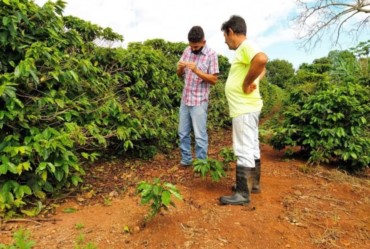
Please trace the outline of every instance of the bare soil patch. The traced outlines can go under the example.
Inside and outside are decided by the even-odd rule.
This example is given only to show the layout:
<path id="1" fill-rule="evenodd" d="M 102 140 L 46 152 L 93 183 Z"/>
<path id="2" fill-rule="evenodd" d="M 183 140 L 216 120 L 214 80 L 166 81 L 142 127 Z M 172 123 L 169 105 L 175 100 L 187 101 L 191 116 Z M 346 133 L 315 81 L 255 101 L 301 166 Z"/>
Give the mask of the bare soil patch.
<path id="1" fill-rule="evenodd" d="M 1 223 L 0 236 L 1 243 L 10 243 L 12 233 L 21 228 L 29 230 L 37 248 L 87 248 L 88 242 L 99 248 L 202 248 L 251 248 L 255 249 L 278 248 L 355 248 L 360 249 L 370 248 L 370 182 L 369 173 L 362 176 L 351 176 L 332 167 L 307 167 L 304 161 L 285 158 L 283 152 L 276 151 L 266 144 L 261 144 L 262 160 L 262 193 L 251 195 L 251 203 L 247 206 L 219 206 L 218 198 L 222 195 L 231 194 L 230 186 L 235 182 L 235 165 L 231 165 L 231 170 L 227 172 L 227 177 L 218 182 L 212 182 L 210 178 L 204 179 L 194 174 L 191 168 L 184 168 L 179 165 L 179 154 L 177 150 L 170 155 L 158 155 L 152 161 L 132 160 L 96 164 L 89 170 L 81 190 L 70 193 L 61 199 L 50 200 L 50 211 L 34 219 L 16 220 Z M 140 205 L 140 199 L 135 193 L 137 183 L 143 180 L 151 181 L 156 177 L 175 184 L 184 197 L 183 201 L 175 200 L 177 207 L 163 212 L 143 226 L 143 219 L 150 207 Z M 231 147 L 231 135 L 229 130 L 210 133 L 210 146 L 209 157 L 221 160 L 218 154 L 223 147 Z"/>

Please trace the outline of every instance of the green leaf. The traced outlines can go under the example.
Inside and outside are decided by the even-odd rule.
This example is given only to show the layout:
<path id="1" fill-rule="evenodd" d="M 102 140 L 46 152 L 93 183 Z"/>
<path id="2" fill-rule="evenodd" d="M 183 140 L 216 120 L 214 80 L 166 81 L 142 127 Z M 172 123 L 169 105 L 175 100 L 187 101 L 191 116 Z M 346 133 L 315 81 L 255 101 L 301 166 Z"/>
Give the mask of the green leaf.
<path id="1" fill-rule="evenodd" d="M 170 191 L 172 195 L 173 195 L 177 198 L 181 200 L 183 199 L 182 195 L 176 190 L 176 191 L 172 189 L 168 190 Z"/>
<path id="2" fill-rule="evenodd" d="M 145 196 L 152 192 L 152 190 L 153 186 L 147 183 L 145 183 L 140 190 L 141 194 L 141 196 Z"/>
<path id="3" fill-rule="evenodd" d="M 54 173 L 56 179 L 60 182 L 61 182 L 64 177 L 64 172 L 59 170 Z"/>
<path id="4" fill-rule="evenodd" d="M 7 164 L 8 170 L 9 171 L 14 174 L 18 174 L 18 172 L 17 167 L 12 163 L 10 162 Z"/>
<path id="5" fill-rule="evenodd" d="M 40 172 L 46 169 L 46 168 L 48 164 L 48 162 L 41 162 L 37 168 L 37 171 L 41 171 Z"/>
<path id="6" fill-rule="evenodd" d="M 47 162 L 47 165 L 49 169 L 50 172 L 54 173 L 56 169 L 54 165 L 54 164 L 49 162 L 48 164 Z"/>
<path id="7" fill-rule="evenodd" d="M 30 187 L 26 185 L 22 185 L 21 187 L 24 193 L 30 195 L 32 194 L 32 191 Z"/>
<path id="8" fill-rule="evenodd" d="M 77 82 L 79 81 L 79 78 L 77 74 L 72 70 L 68 72 L 72 75 L 72 76 L 76 83 Z"/>
<path id="9" fill-rule="evenodd" d="M 168 206 L 170 204 L 171 200 L 171 193 L 168 191 L 166 190 L 162 192 L 161 199 L 162 203 L 166 206 Z"/>
<path id="10" fill-rule="evenodd" d="M 78 176 L 74 175 L 71 177 L 71 181 L 74 186 L 76 186 L 81 182 L 83 182 L 83 180 Z"/>
<path id="11" fill-rule="evenodd" d="M 131 142 L 133 141 L 128 140 L 124 142 L 124 147 L 126 150 L 134 147 L 133 143 Z"/>
<path id="12" fill-rule="evenodd" d="M 41 199 L 45 199 L 46 195 L 43 191 L 37 190 L 39 191 L 35 191 L 33 192 L 35 196 Z"/>
<path id="13" fill-rule="evenodd" d="M 27 146 L 10 147 L 10 146 L 4 149 L 5 152 L 10 152 L 12 156 L 19 155 L 17 154 L 22 155 L 23 155 L 27 153 L 28 154 L 31 150 L 31 148 Z"/>
<path id="14" fill-rule="evenodd" d="M 160 186 L 156 185 L 153 187 L 153 194 L 155 195 L 159 195 L 161 191 L 162 188 Z"/>
<path id="15" fill-rule="evenodd" d="M 150 202 L 151 199 L 152 201 L 153 195 L 151 193 L 147 193 L 149 194 L 142 196 L 141 200 L 141 204 L 146 204 Z"/>
<path id="16" fill-rule="evenodd" d="M 38 205 L 35 207 L 31 209 L 25 210 L 24 209 L 20 211 L 22 212 L 22 213 L 27 215 L 28 216 L 33 217 L 38 215 L 42 209 L 42 205 L 41 202 L 37 202 Z"/>
<path id="17" fill-rule="evenodd" d="M 367 122 L 366 118 L 365 117 L 361 117 L 360 119 L 362 123 L 362 124 L 366 124 Z"/>
<path id="18" fill-rule="evenodd" d="M 88 159 L 89 158 L 89 154 L 85 152 L 82 152 L 81 154 L 83 158 Z"/>
<path id="19" fill-rule="evenodd" d="M 26 210 L 22 209 L 21 212 L 22 213 L 30 217 L 33 217 L 37 215 L 38 213 L 38 212 L 37 208 L 31 208 L 33 209 Z"/>
<path id="20" fill-rule="evenodd" d="M 76 208 L 68 207 L 70 208 L 66 208 L 62 211 L 65 213 L 74 213 L 78 210 Z"/>
<path id="21" fill-rule="evenodd" d="M 18 164 L 17 169 L 18 174 L 21 175 L 22 172 L 25 171 L 29 171 L 31 168 L 30 161 L 28 161 Z"/>
<path id="22" fill-rule="evenodd" d="M 176 186 L 171 183 L 166 182 L 165 184 L 164 182 L 164 186 L 170 189 L 176 189 Z"/>
<path id="23" fill-rule="evenodd" d="M 47 170 L 43 170 L 41 174 L 41 177 L 44 182 L 46 182 L 48 175 L 48 174 Z"/>
<path id="24" fill-rule="evenodd" d="M 56 104 L 61 108 L 64 108 L 65 104 L 64 100 L 60 99 L 55 99 Z"/>
<path id="25" fill-rule="evenodd" d="M 38 84 L 40 83 L 39 79 L 37 75 L 34 70 L 31 70 L 30 68 L 29 72 L 31 75 L 34 81 Z"/>
<path id="26" fill-rule="evenodd" d="M 64 117 L 67 122 L 70 122 L 72 120 L 72 116 L 71 112 L 66 112 L 65 114 L 64 112 Z"/>
<path id="27" fill-rule="evenodd" d="M 52 184 L 48 183 L 50 182 L 45 182 L 43 188 L 44 190 L 50 193 L 53 193 L 54 192 L 54 188 L 53 188 Z"/>
<path id="28" fill-rule="evenodd" d="M 0 175 L 5 175 L 8 171 L 7 164 L 1 164 L 0 167 Z"/>
<path id="29" fill-rule="evenodd" d="M 58 82 L 59 82 L 59 73 L 57 72 L 52 72 L 50 73 L 53 78 Z"/>

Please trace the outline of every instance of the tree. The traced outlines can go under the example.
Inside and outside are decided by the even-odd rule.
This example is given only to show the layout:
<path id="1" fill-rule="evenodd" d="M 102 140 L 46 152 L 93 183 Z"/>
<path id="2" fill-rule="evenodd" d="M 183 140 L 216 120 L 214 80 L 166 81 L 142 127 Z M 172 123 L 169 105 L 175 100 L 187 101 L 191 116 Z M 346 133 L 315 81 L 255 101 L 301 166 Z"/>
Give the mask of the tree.
<path id="1" fill-rule="evenodd" d="M 268 62 L 266 66 L 267 70 L 266 76 L 269 82 L 282 88 L 286 88 L 287 84 L 289 81 L 294 75 L 294 70 L 293 65 L 289 62 L 285 60 L 282 60 L 276 59 L 269 62 Z"/>
<path id="2" fill-rule="evenodd" d="M 299 11 L 296 17 L 294 18 L 300 33 L 299 37 L 302 41 L 303 47 L 310 49 L 314 48 L 317 44 L 321 42 L 325 36 L 329 36 L 333 45 L 339 44 L 340 37 L 345 33 L 349 34 L 353 39 L 357 40 L 360 34 L 365 32 L 369 29 L 370 13 L 370 0 L 318 0 L 314 1 L 302 0 L 297 0 L 298 9 Z"/>
<path id="3" fill-rule="evenodd" d="M 345 51 L 330 51 L 328 55 L 328 57 L 332 63 L 332 66 L 331 75 L 336 82 L 338 82 L 342 80 L 346 80 L 348 82 L 353 82 L 355 79 L 356 83 L 362 75 L 361 73 L 361 69 L 359 61 L 358 61 L 353 53 L 347 50 L 343 50 Z"/>
<path id="4" fill-rule="evenodd" d="M 370 40 L 364 42 L 360 42 L 356 47 L 350 49 L 358 59 L 360 64 L 361 70 L 364 77 L 363 81 L 365 85 L 369 85 L 370 83 L 370 65 L 369 61 L 370 49 Z"/>
<path id="5" fill-rule="evenodd" d="M 331 70 L 333 62 L 332 63 L 332 59 L 326 56 L 324 57 L 323 57 L 313 60 L 312 64 L 303 63 L 299 68 L 299 70 L 306 70 L 307 72 L 319 74 L 323 74 Z"/>

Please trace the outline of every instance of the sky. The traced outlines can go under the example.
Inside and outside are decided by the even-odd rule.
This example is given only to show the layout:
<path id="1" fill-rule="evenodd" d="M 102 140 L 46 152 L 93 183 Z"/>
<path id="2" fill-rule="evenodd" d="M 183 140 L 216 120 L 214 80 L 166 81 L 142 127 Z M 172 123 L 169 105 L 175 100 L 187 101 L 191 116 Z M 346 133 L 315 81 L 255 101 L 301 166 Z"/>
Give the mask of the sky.
<path id="1" fill-rule="evenodd" d="M 239 15 L 245 19 L 247 24 L 247 37 L 261 48 L 266 53 L 270 60 L 281 59 L 289 61 L 296 69 L 303 63 L 312 63 L 313 60 L 326 56 L 330 50 L 336 49 L 326 43 L 310 51 L 300 48 L 296 30 L 292 27 L 291 18 L 297 8 L 295 0 L 260 0 L 256 1 L 246 0 L 230 0 L 226 1 L 206 0 L 78 0 L 65 0 L 67 4 L 63 15 L 72 15 L 98 25 L 104 28 L 109 27 L 124 37 L 123 48 L 130 42 L 142 42 L 148 39 L 160 38 L 172 42 L 187 42 L 187 34 L 192 26 L 198 25 L 204 28 L 206 43 L 218 53 L 232 59 L 235 51 L 230 51 L 225 43 L 221 27 L 222 23 L 228 20 L 231 15 Z M 41 7 L 47 0 L 34 0 Z"/>

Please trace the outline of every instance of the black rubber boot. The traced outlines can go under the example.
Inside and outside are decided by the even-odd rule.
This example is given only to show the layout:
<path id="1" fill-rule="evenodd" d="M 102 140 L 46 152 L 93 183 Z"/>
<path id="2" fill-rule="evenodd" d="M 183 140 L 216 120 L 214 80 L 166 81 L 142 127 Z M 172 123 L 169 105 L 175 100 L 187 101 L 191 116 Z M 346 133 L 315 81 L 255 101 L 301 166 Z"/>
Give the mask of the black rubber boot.
<path id="1" fill-rule="evenodd" d="M 252 184 L 253 182 L 252 186 L 251 193 L 259 193 L 261 192 L 260 188 L 260 184 L 261 166 L 260 159 L 256 159 L 258 160 L 255 160 L 255 168 L 252 168 L 253 171 L 255 171 L 254 174 Z M 236 191 L 236 184 L 235 184 L 233 185 L 232 186 L 232 191 Z"/>
<path id="2" fill-rule="evenodd" d="M 261 192 L 260 185 L 261 166 L 260 159 L 256 159 L 258 160 L 255 160 L 255 173 L 253 181 L 251 193 L 259 193 Z"/>
<path id="3" fill-rule="evenodd" d="M 220 197 L 220 200 L 221 204 L 238 205 L 244 205 L 249 203 L 250 202 L 249 195 L 250 195 L 249 191 L 252 187 L 247 185 L 249 182 L 251 186 L 252 179 L 252 168 L 237 166 L 236 171 L 236 190 L 234 195 L 230 196 L 224 196 Z"/>

